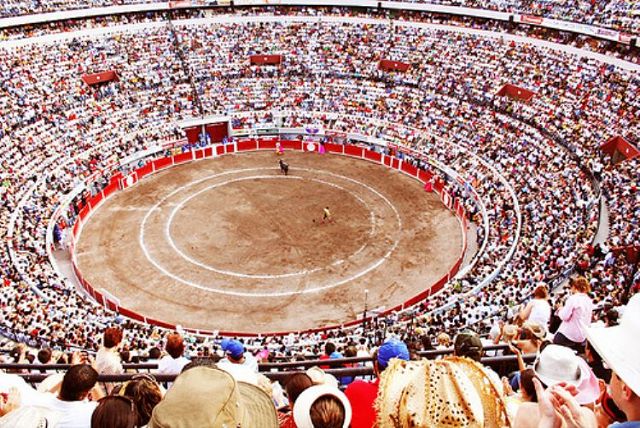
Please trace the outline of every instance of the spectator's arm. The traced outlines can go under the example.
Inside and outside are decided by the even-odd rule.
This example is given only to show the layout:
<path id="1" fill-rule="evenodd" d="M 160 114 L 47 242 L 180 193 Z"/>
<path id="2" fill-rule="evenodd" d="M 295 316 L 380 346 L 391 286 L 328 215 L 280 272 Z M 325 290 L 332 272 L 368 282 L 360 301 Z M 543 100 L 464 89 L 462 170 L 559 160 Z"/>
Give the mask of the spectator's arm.
<path id="1" fill-rule="evenodd" d="M 564 321 L 568 321 L 571 319 L 574 307 L 571 298 L 569 298 L 565 303 L 558 311 L 557 313 L 561 320 Z"/>
<path id="2" fill-rule="evenodd" d="M 523 359 L 522 355 L 522 351 L 519 348 L 516 342 L 513 342 L 513 343 L 509 345 L 510 349 L 517 357 L 518 365 L 518 369 L 521 371 L 526 370 L 526 366 Z"/>
<path id="3" fill-rule="evenodd" d="M 528 319 L 530 315 L 532 308 L 533 304 L 533 300 L 528 302 L 524 309 L 520 312 L 519 317 L 520 319 L 524 321 Z"/>
<path id="4" fill-rule="evenodd" d="M 503 335 L 504 323 L 503 321 L 499 321 L 500 332 L 499 333 L 494 339 L 493 342 L 495 344 L 499 344 L 501 339 Z"/>

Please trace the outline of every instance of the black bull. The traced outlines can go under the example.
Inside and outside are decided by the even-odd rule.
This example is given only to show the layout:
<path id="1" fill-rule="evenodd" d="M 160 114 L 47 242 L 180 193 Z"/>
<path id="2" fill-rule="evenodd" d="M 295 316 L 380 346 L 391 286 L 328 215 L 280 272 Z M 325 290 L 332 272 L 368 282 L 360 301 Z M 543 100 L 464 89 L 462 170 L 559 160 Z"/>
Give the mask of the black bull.
<path id="1" fill-rule="evenodd" d="M 280 170 L 281 174 L 288 175 L 289 167 L 289 165 L 282 160 L 279 160 L 279 162 Z"/>

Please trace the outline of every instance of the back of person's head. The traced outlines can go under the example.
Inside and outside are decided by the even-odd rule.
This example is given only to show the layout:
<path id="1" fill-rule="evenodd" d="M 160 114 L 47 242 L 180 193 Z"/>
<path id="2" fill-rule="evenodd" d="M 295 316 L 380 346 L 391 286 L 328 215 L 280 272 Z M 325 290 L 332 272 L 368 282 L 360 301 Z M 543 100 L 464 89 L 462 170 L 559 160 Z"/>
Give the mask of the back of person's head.
<path id="1" fill-rule="evenodd" d="M 119 352 L 120 358 L 123 363 L 130 363 L 131 361 L 131 352 L 128 350 L 123 350 Z"/>
<path id="2" fill-rule="evenodd" d="M 316 385 L 306 389 L 300 394 L 295 403 L 293 410 L 294 422 L 298 428 L 344 428 L 350 425 L 352 418 L 352 412 L 350 403 L 346 396 L 337 387 L 329 385 Z"/>
<path id="3" fill-rule="evenodd" d="M 432 350 L 434 349 L 430 336 L 425 334 L 421 336 L 420 339 L 422 345 L 422 349 L 425 350 Z"/>
<path id="4" fill-rule="evenodd" d="M 357 349 L 355 345 L 350 345 L 346 347 L 344 353 L 344 357 L 347 358 L 356 357 L 357 355 Z"/>
<path id="5" fill-rule="evenodd" d="M 43 348 L 38 352 L 37 357 L 38 361 L 42 364 L 46 364 L 50 362 L 52 358 L 52 353 L 51 349 L 47 348 Z"/>
<path id="6" fill-rule="evenodd" d="M 59 395 L 60 399 L 64 401 L 78 401 L 83 400 L 96 383 L 98 378 L 98 372 L 89 365 L 87 363 L 70 367 L 64 375 Z"/>
<path id="7" fill-rule="evenodd" d="M 157 347 L 153 347 L 149 350 L 148 354 L 150 359 L 159 359 L 161 355 L 161 350 Z"/>
<path id="8" fill-rule="evenodd" d="M 165 348 L 166 352 L 173 358 L 179 358 L 183 354 L 185 347 L 183 339 L 180 334 L 174 333 L 167 336 L 167 342 Z"/>
<path id="9" fill-rule="evenodd" d="M 147 425 L 151 417 L 153 409 L 162 400 L 162 392 L 158 383 L 150 378 L 137 378 L 126 383 L 120 394 L 129 397 L 135 404 L 138 416 L 138 426 L 143 426 Z"/>
<path id="10" fill-rule="evenodd" d="M 344 406 L 339 399 L 333 396 L 322 396 L 313 403 L 310 409 L 310 416 L 314 428 L 343 428 L 346 415 Z"/>
<path id="11" fill-rule="evenodd" d="M 22 352 L 23 346 L 25 345 L 20 344 L 12 348 L 12 349 L 9 354 L 12 359 L 13 357 L 14 362 L 17 363 L 20 359 Z"/>
<path id="12" fill-rule="evenodd" d="M 381 372 L 386 368 L 392 359 L 398 359 L 408 361 L 410 357 L 408 349 L 405 343 L 397 339 L 389 339 L 380 346 L 374 353 L 374 364 L 378 371 Z"/>
<path id="13" fill-rule="evenodd" d="M 134 402 L 128 397 L 116 395 L 111 395 L 105 397 L 100 400 L 92 415 L 91 422 L 91 428 L 136 428 L 138 426 L 138 414 Z"/>
<path id="14" fill-rule="evenodd" d="M 535 289 L 533 293 L 534 297 L 538 299 L 547 299 L 548 297 L 548 291 L 546 286 L 544 285 L 540 285 L 535 288 Z"/>
<path id="15" fill-rule="evenodd" d="M 298 396 L 305 390 L 313 385 L 313 381 L 307 374 L 303 373 L 295 373 L 289 377 L 285 385 L 285 389 L 288 397 L 291 403 L 295 403 Z"/>
<path id="16" fill-rule="evenodd" d="M 610 309 L 605 313 L 604 318 L 604 320 L 607 326 L 610 327 L 617 326 L 618 324 L 619 314 L 617 310 L 615 309 Z"/>
<path id="17" fill-rule="evenodd" d="M 336 347 L 334 343 L 330 342 L 327 342 L 325 345 L 325 355 L 330 355 L 334 352 L 336 351 Z"/>
<path id="18" fill-rule="evenodd" d="M 532 402 L 537 402 L 537 395 L 533 381 L 534 378 L 536 377 L 533 369 L 530 368 L 525 370 L 520 371 L 520 386 L 528 398 Z"/>
<path id="19" fill-rule="evenodd" d="M 592 290 L 591 289 L 589 282 L 585 277 L 580 276 L 576 278 L 571 280 L 571 288 L 575 289 L 577 292 L 582 293 L 588 293 Z"/>
<path id="20" fill-rule="evenodd" d="M 437 340 L 438 344 L 446 347 L 450 346 L 451 340 L 448 334 L 447 334 L 443 332 L 439 334 L 438 333 Z"/>
<path id="21" fill-rule="evenodd" d="M 466 357 L 479 362 L 481 359 L 483 352 L 483 345 L 478 335 L 472 331 L 468 330 L 456 335 L 454 343 L 454 355 Z"/>
<path id="22" fill-rule="evenodd" d="M 121 329 L 117 327 L 110 327 L 105 330 L 103 337 L 103 344 L 105 348 L 112 348 L 117 346 L 121 342 L 123 337 L 123 333 Z"/>

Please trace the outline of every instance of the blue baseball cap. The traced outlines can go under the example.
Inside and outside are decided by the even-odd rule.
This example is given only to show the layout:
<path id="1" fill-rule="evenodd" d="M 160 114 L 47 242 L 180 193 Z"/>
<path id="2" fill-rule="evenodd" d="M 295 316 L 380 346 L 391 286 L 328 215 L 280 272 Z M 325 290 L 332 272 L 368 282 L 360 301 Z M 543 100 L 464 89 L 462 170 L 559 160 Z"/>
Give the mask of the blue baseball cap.
<path id="1" fill-rule="evenodd" d="M 381 345 L 378 352 L 377 360 L 380 368 L 383 369 L 387 367 L 389 360 L 395 358 L 407 361 L 410 359 L 408 349 L 405 343 L 399 340 L 395 339 L 390 339 Z"/>
<path id="2" fill-rule="evenodd" d="M 236 340 L 228 339 L 224 339 L 221 343 L 222 350 L 232 357 L 234 359 L 238 359 L 242 357 L 244 353 L 244 348 L 243 344 Z"/>

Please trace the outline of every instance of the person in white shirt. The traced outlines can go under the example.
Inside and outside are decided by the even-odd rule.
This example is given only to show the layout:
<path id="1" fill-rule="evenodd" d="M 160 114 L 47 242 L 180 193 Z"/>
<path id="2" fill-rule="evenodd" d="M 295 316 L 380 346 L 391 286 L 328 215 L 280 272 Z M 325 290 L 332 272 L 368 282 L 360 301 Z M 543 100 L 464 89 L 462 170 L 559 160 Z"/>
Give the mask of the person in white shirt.
<path id="1" fill-rule="evenodd" d="M 217 366 L 230 374 L 238 381 L 242 381 L 256 385 L 258 384 L 258 367 L 257 360 L 249 353 L 245 351 L 243 344 L 236 340 L 226 339 L 222 341 L 222 348 L 225 353 L 225 358 L 219 361 Z"/>
<path id="2" fill-rule="evenodd" d="M 173 374 L 177 375 L 180 374 L 184 366 L 188 364 L 191 361 L 183 356 L 185 348 L 184 340 L 180 334 L 175 333 L 168 335 L 165 350 L 169 355 L 166 355 L 158 361 L 158 369 L 157 373 L 162 374 Z"/>
<path id="3" fill-rule="evenodd" d="M 103 346 L 100 347 L 96 355 L 96 362 L 95 366 L 98 373 L 103 375 L 120 374 L 124 373 L 124 372 L 119 351 L 119 346 L 122 341 L 123 335 L 123 331 L 117 327 L 108 327 L 103 334 Z M 113 382 L 105 385 L 108 393 L 110 393 L 114 386 Z"/>
<path id="4" fill-rule="evenodd" d="M 527 303 L 524 309 L 520 312 L 519 317 L 524 321 L 528 321 L 539 324 L 548 331 L 551 314 L 551 307 L 548 301 L 548 292 L 545 285 L 538 285 L 533 292 L 533 299 Z"/>
<path id="5" fill-rule="evenodd" d="M 94 410 L 97 406 L 97 401 L 89 401 L 89 397 L 94 400 L 101 398 L 101 394 L 98 388 L 94 388 L 96 385 L 99 373 L 87 364 L 79 364 L 71 367 L 65 374 L 59 392 L 57 396 L 52 396 L 43 407 L 55 411 L 59 412 L 62 416 L 55 428 L 91 428 L 91 418 Z"/>
<path id="6" fill-rule="evenodd" d="M 100 375 L 101 374 L 119 374 L 124 372 L 121 361 L 121 358 L 118 349 L 123 337 L 123 331 L 117 327 L 112 327 L 105 329 L 103 336 L 103 346 L 100 347 L 96 355 L 96 367 Z"/>

